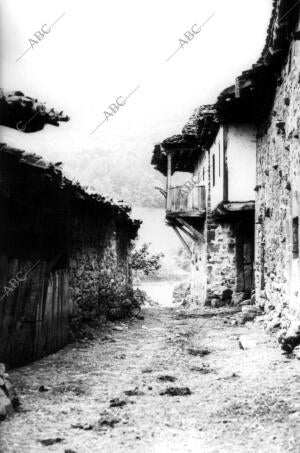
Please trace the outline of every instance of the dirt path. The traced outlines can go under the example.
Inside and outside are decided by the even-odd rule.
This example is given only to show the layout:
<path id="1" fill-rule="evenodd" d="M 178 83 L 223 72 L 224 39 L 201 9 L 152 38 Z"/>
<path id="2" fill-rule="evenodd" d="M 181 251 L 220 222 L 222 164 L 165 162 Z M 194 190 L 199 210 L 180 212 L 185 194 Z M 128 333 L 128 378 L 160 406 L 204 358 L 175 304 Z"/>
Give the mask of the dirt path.
<path id="1" fill-rule="evenodd" d="M 120 330 L 110 330 L 100 335 L 98 339 L 89 344 L 73 345 L 30 366 L 16 370 L 10 374 L 20 390 L 24 411 L 0 425 L 1 453 L 51 452 L 85 453 L 89 452 L 181 452 L 238 452 L 300 452 L 300 359 L 283 357 L 273 338 L 268 337 L 256 324 L 245 327 L 232 327 L 226 317 L 186 317 L 169 308 L 145 310 L 145 321 L 132 321 Z M 159 395 L 169 387 L 187 387 L 192 394 L 183 396 Z M 110 399 L 119 398 L 115 403 L 124 406 L 110 407 Z M 49 440 L 58 439 L 53 445 L 44 445 L 40 442 Z M 170 382 L 158 379 L 165 375 L 169 376 Z M 46 387 L 44 392 L 38 391 L 41 385 Z M 196 354 L 208 352 L 204 357 Z M 244 348 L 240 347 L 238 338 Z"/>

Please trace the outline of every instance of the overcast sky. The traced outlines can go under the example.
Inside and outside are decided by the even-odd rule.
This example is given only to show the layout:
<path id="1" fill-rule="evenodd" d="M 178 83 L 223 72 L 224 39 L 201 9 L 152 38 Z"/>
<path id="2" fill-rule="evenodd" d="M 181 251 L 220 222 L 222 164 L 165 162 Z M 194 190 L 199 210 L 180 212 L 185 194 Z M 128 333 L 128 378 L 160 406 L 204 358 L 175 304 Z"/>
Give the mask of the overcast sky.
<path id="1" fill-rule="evenodd" d="M 118 165 L 118 154 L 137 152 L 147 156 L 145 165 L 149 165 L 154 143 L 179 132 L 195 107 L 201 104 L 214 102 L 221 90 L 234 83 L 236 76 L 256 62 L 264 45 L 272 0 L 150 0 L 109 0 L 1 0 L 1 86 L 7 90 L 18 90 L 46 102 L 47 106 L 64 110 L 71 118 L 70 123 L 62 123 L 59 128 L 48 126 L 41 132 L 26 134 L 3 127 L 0 129 L 1 141 L 44 156 L 48 160 L 63 161 L 67 176 L 76 178 L 84 184 L 96 186 L 97 156 L 104 148 L 111 151 L 111 165 Z M 104 111 L 121 96 L 120 102 L 139 86 L 118 112 L 92 134 L 97 125 L 105 120 Z M 170 60 L 166 61 L 180 46 L 179 39 L 193 26 L 196 31 L 210 16 L 211 18 L 193 40 L 183 46 Z M 29 39 L 38 39 L 33 35 L 43 27 L 46 29 L 60 18 L 43 40 L 31 48 Z M 17 61 L 27 48 L 31 49 Z M 120 179 L 123 171 L 120 164 Z"/>
<path id="2" fill-rule="evenodd" d="M 56 128 L 49 126 L 44 131 L 28 135 L 2 128 L 1 138 L 54 159 L 63 160 L 67 171 L 74 171 L 79 178 L 84 166 L 92 164 L 81 158 L 83 148 L 95 147 L 128 150 L 137 149 L 151 153 L 153 143 L 180 131 L 194 107 L 200 104 L 214 101 L 221 90 L 234 82 L 235 77 L 257 60 L 264 44 L 271 8 L 271 0 L 151 0 L 112 0 L 108 1 L 90 0 L 1 0 L 1 85 L 6 89 L 18 89 L 45 102 L 51 107 L 62 109 L 71 116 L 71 121 Z M 136 86 L 140 86 L 123 107 L 93 134 L 90 133 L 105 117 L 103 113 L 118 96 L 126 97 Z M 201 25 L 212 13 L 216 13 L 190 43 L 185 46 L 166 63 L 167 58 L 179 47 L 179 40 L 194 24 Z M 16 61 L 30 45 L 29 39 L 45 24 L 49 25 L 64 14 L 43 40 L 36 44 L 17 62 Z"/>

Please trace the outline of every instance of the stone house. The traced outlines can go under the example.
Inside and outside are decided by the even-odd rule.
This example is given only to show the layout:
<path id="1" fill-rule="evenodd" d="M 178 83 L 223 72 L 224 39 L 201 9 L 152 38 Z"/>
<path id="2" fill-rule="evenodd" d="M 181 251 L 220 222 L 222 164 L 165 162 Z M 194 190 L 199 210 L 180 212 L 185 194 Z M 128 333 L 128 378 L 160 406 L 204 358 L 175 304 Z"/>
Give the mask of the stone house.
<path id="1" fill-rule="evenodd" d="M 265 48 L 259 63 L 263 65 L 267 75 L 264 80 L 253 83 L 254 92 L 263 92 L 267 84 L 271 85 L 270 95 L 264 103 L 263 115 L 259 121 L 257 148 L 256 247 L 256 294 L 258 302 L 266 308 L 272 325 L 279 324 L 283 327 L 288 326 L 295 321 L 299 324 L 300 318 L 300 270 L 299 247 L 300 185 L 300 8 L 298 3 L 290 12 L 291 6 L 289 2 L 281 0 L 274 3 L 274 7 Z"/>
<path id="2" fill-rule="evenodd" d="M 300 14 L 299 2 L 292 3 L 286 0 L 274 0 L 272 13 L 264 49 L 257 63 L 250 69 L 237 78 L 235 85 L 221 95 L 218 100 L 218 111 L 220 115 L 235 116 L 238 110 L 246 112 L 257 128 L 256 165 L 255 252 L 255 280 L 256 302 L 266 310 L 269 328 L 280 327 L 285 331 L 289 327 L 295 338 L 300 338 L 300 274 L 299 241 L 300 189 Z"/>
<path id="3" fill-rule="evenodd" d="M 167 185 L 166 216 L 168 224 L 173 227 L 180 239 L 188 246 L 185 236 L 193 242 L 190 248 L 192 266 L 191 291 L 192 300 L 202 305 L 212 303 L 221 304 L 224 299 L 228 300 L 240 293 L 249 299 L 254 286 L 254 274 L 253 270 L 254 254 L 254 220 L 256 128 L 246 116 L 233 117 L 218 114 L 218 105 L 206 105 L 197 109 L 182 130 L 182 135 L 171 137 L 155 147 L 152 163 L 157 169 L 167 176 Z M 177 172 L 189 172 L 189 181 L 181 185 L 174 185 L 172 181 Z"/>
<path id="4" fill-rule="evenodd" d="M 65 345 L 70 340 L 70 328 L 79 330 L 82 322 L 103 317 L 113 310 L 119 313 L 122 300 L 132 291 L 130 257 L 131 245 L 141 222 L 131 220 L 128 207 L 117 205 L 97 194 L 90 194 L 78 184 L 65 178 L 58 163 L 45 162 L 40 156 L 17 149 L 2 143 L 0 147 L 0 206 L 1 210 L 0 243 L 0 360 L 11 366 L 19 365 L 36 359 L 55 351 Z M 47 125 L 58 126 L 60 122 L 69 120 L 68 116 L 53 109 L 47 109 L 45 104 L 19 91 L 5 93 L 0 91 L 0 124 L 27 133 L 39 132 Z"/>
<path id="5" fill-rule="evenodd" d="M 196 111 L 181 135 L 167 140 L 155 147 L 152 162 L 157 169 L 170 178 L 175 171 L 203 174 L 201 178 L 195 178 L 188 184 L 189 189 L 182 194 L 180 187 L 174 189 L 168 182 L 167 193 L 172 197 L 184 200 L 171 209 L 168 201 L 167 216 L 172 226 L 182 226 L 182 216 L 186 230 L 189 223 L 202 235 L 194 234 L 193 257 L 194 268 L 192 281 L 193 293 L 202 303 L 215 293 L 215 286 L 223 286 L 235 291 L 250 290 L 253 286 L 253 260 L 256 302 L 267 311 L 270 326 L 286 327 L 296 325 L 298 330 L 295 335 L 300 337 L 300 267 L 299 244 L 300 185 L 300 2 L 292 4 L 287 0 L 274 0 L 272 12 L 265 45 L 261 56 L 251 69 L 243 72 L 232 85 L 220 94 L 215 105 L 201 108 Z M 181 205 L 192 199 L 194 204 L 194 217 L 183 214 Z M 201 209 L 193 193 L 202 190 Z M 227 152 L 222 152 L 222 142 Z M 256 172 L 252 171 L 256 161 Z M 219 144 L 221 140 L 221 160 Z"/>
<path id="6" fill-rule="evenodd" d="M 25 95 L 20 91 L 4 92 L 1 88 L 0 93 L 0 125 L 18 130 L 24 132 L 34 132 L 41 131 L 46 125 L 59 126 L 60 122 L 69 120 L 68 116 L 64 115 L 62 111 L 55 111 L 53 108 L 47 109 L 44 103 L 40 102 L 36 99 Z M 17 306 L 13 307 L 5 305 L 5 293 L 0 298 L 0 314 L 1 342 L 7 342 L 1 344 L 3 350 L 8 348 L 13 349 L 10 343 L 16 339 L 16 335 L 10 336 L 11 332 L 18 330 L 17 320 L 19 315 Z M 18 399 L 8 375 L 4 364 L 0 362 L 0 421 L 12 413 L 18 404 Z M 4 225 L 7 214 L 3 209 L 7 207 L 9 188 L 7 184 L 7 177 L 5 163 L 2 159 L 3 153 L 1 153 L 1 167 L 0 186 L 0 203 L 2 208 L 1 213 L 1 240 L 4 245 L 7 237 L 2 235 L 5 231 Z M 8 281 L 9 287 L 6 291 L 15 290 L 22 282 L 24 276 L 18 273 L 19 278 L 13 278 Z M 1 254 L 0 263 L 0 279 L 2 283 L 6 284 L 7 270 L 3 261 L 4 256 Z M 17 352 L 17 357 L 16 364 L 20 359 L 20 354 L 22 354 L 22 348 L 19 341 L 16 346 Z M 13 355 L 9 357 L 6 350 L 5 355 L 0 354 L 11 362 Z M 9 149 L 6 145 L 1 145 L 1 152 Z M 9 327 L 9 331 L 3 332 L 1 327 Z M 31 359 L 33 357 L 25 357 L 25 360 Z M 22 333 L 19 337 L 24 340 Z M 17 218 L 15 215 L 15 223 L 17 223 Z M 1 289 L 5 292 L 5 286 Z M 19 152 L 19 156 L 23 153 Z M 18 254 L 20 255 L 21 249 Z"/>
<path id="7" fill-rule="evenodd" d="M 0 148 L 0 208 L 1 212 L 0 235 L 0 363 L 0 389 L 0 421 L 12 413 L 18 401 L 6 371 L 4 363 L 10 367 L 24 364 L 60 349 L 71 339 L 71 330 L 78 333 L 85 323 L 103 319 L 112 312 L 120 316 L 124 315 L 122 302 L 132 295 L 131 264 L 131 242 L 136 236 L 140 222 L 130 219 L 128 207 L 117 205 L 97 194 L 90 194 L 78 184 L 64 177 L 59 164 L 46 162 L 41 157 L 1 143 Z M 69 120 L 68 116 L 53 109 L 47 109 L 43 103 L 18 91 L 6 93 L 0 91 L 0 124 L 27 133 L 39 132 L 47 125 L 58 126 L 60 122 Z"/>
<path id="8" fill-rule="evenodd" d="M 131 287 L 130 253 L 132 241 L 137 233 L 139 222 L 131 220 L 128 214 L 129 208 L 119 206 L 97 194 L 90 194 L 77 183 L 72 182 L 63 176 L 59 165 L 46 162 L 40 157 L 2 144 L 0 148 L 0 206 L 2 211 L 0 242 L 0 360 L 11 366 L 18 365 L 34 360 L 59 349 L 70 340 L 70 320 L 78 315 L 79 319 L 96 318 L 107 315 L 109 310 L 118 307 Z"/>

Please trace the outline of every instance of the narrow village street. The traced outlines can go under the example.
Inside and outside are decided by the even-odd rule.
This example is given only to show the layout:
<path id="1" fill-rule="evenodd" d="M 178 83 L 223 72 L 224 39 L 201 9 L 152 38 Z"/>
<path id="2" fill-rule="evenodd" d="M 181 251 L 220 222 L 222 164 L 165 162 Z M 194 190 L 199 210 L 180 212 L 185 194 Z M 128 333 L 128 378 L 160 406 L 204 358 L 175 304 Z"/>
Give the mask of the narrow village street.
<path id="1" fill-rule="evenodd" d="M 0 453 L 300 453 L 300 0 L 188 1 L 126 2 L 3 0 L 1 7 L 2 64 L 0 102 Z"/>
<path id="2" fill-rule="evenodd" d="M 233 325 L 234 313 L 228 311 L 217 314 L 215 310 L 183 311 L 177 308 L 154 307 L 142 311 L 143 319 L 133 319 L 125 323 L 108 324 L 95 340 L 84 343 L 71 344 L 60 351 L 30 365 L 14 370 L 10 373 L 21 398 L 22 410 L 12 418 L 5 421 L 0 425 L 1 453 L 48 452 L 82 453 L 89 452 L 252 452 L 300 452 L 300 362 L 298 356 L 285 357 L 276 343 L 276 339 L 263 331 L 260 317 L 255 322 L 244 326 Z M 179 388 L 183 394 L 172 396 Z"/>

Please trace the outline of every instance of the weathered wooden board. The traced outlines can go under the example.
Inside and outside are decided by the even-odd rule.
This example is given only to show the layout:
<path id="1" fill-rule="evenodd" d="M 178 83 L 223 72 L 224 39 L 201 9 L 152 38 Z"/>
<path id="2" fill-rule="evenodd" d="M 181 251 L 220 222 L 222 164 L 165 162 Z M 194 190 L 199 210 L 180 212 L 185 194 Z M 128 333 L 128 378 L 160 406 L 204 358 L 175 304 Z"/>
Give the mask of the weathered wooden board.
<path id="1" fill-rule="evenodd" d="M 1 256 L 0 264 L 0 360 L 12 366 L 24 364 L 41 357 L 46 354 L 56 351 L 68 342 L 70 304 L 68 296 L 68 272 L 64 269 L 58 269 L 49 274 L 47 270 L 47 262 L 40 261 L 32 271 L 25 276 L 24 270 L 32 268 L 35 263 L 15 259 L 9 261 L 5 256 Z M 16 276 L 20 277 L 19 285 L 8 294 L 4 289 L 10 287 L 11 278 L 16 280 Z"/>
<path id="2" fill-rule="evenodd" d="M 192 189 L 188 190 L 182 186 L 174 187 L 170 188 L 168 192 L 167 207 L 167 212 L 171 213 L 197 212 L 198 213 L 202 211 L 205 212 L 206 208 L 205 193 L 205 186 L 199 186 L 195 185 Z"/>

